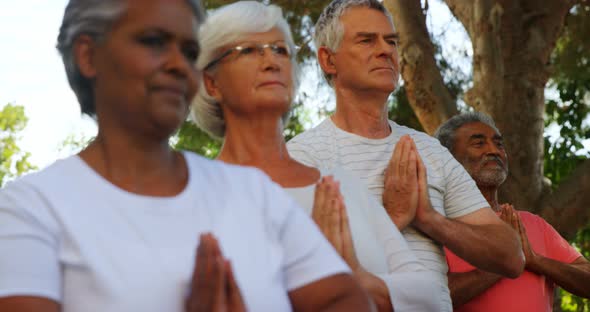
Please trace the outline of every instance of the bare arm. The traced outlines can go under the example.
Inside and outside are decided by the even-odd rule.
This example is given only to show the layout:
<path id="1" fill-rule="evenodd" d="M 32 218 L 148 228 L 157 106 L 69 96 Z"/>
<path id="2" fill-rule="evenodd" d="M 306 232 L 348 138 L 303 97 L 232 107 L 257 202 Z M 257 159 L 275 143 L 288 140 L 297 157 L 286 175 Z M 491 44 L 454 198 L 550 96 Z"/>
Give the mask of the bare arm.
<path id="1" fill-rule="evenodd" d="M 467 215 L 454 220 L 448 219 L 429 207 L 428 212 L 422 213 L 415 219 L 415 225 L 427 235 L 444 245 L 458 256 L 480 269 L 513 278 L 517 277 L 522 273 L 524 266 L 524 259 L 517 234 L 511 227 L 504 223 L 488 208 L 481 209 Z"/>
<path id="2" fill-rule="evenodd" d="M 294 311 L 374 311 L 374 308 L 365 293 L 351 275 L 347 274 L 336 274 L 291 291 L 290 290 L 289 295 Z"/>
<path id="3" fill-rule="evenodd" d="M 530 245 L 526 231 L 520 219 L 521 218 L 517 218 L 518 228 L 524 253 L 526 260 L 526 269 L 531 272 L 545 276 L 550 279 L 556 284 L 571 293 L 578 296 L 586 298 L 590 298 L 590 263 L 582 256 L 578 258 L 573 262 L 568 264 L 545 257 L 534 252 Z"/>
<path id="4" fill-rule="evenodd" d="M 502 276 L 494 273 L 490 273 L 476 269 L 472 271 L 460 273 L 448 273 L 448 281 L 453 307 L 457 308 L 468 302 L 482 293 L 491 287 L 502 278 Z"/>
<path id="5" fill-rule="evenodd" d="M 52 300 L 44 298 L 37 297 L 21 296 L 16 296 L 12 297 L 0 298 L 0 311 L 25 312 L 60 312 L 60 305 L 56 302 Z"/>
<path id="6" fill-rule="evenodd" d="M 531 264 L 527 264 L 527 270 L 545 276 L 550 279 L 556 284 L 574 295 L 586 298 L 590 298 L 590 263 L 582 257 L 576 260 L 580 262 L 569 264 L 561 262 L 548 258 L 539 255 Z"/>

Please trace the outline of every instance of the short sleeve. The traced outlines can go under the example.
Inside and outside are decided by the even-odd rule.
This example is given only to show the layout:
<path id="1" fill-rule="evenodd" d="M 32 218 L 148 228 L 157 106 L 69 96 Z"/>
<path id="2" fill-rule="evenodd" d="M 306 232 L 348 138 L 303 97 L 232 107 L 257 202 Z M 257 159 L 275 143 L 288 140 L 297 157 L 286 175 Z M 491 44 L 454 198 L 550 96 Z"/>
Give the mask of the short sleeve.
<path id="1" fill-rule="evenodd" d="M 535 216 L 542 225 L 547 254 L 546 257 L 562 262 L 567 263 L 571 263 L 578 258 L 582 256 L 579 252 L 566 241 L 553 227 L 540 217 Z"/>
<path id="2" fill-rule="evenodd" d="M 32 187 L 17 180 L 0 190 L 0 297 L 17 296 L 21 295 L 43 297 L 58 301 L 61 297 L 61 276 L 57 253 L 58 243 L 55 233 L 48 224 L 46 209 L 41 198 Z"/>
<path id="3" fill-rule="evenodd" d="M 288 151 L 291 157 L 300 162 L 308 166 L 315 167 L 321 167 L 321 165 L 313 154 L 313 150 L 306 144 L 301 143 L 297 137 L 288 142 L 287 145 Z"/>
<path id="4" fill-rule="evenodd" d="M 444 148 L 442 148 L 444 157 L 444 172 L 446 172 L 446 187 L 444 199 L 445 203 L 444 205 L 446 214 L 448 218 L 457 218 L 468 214 L 485 207 L 489 207 L 488 203 L 477 187 L 474 181 L 461 164 Z"/>
<path id="5" fill-rule="evenodd" d="M 283 269 L 286 280 L 286 286 L 289 291 L 338 273 L 350 273 L 349 268 L 322 234 L 310 218 L 305 214 L 304 209 L 300 207 L 279 187 L 273 184 L 268 195 L 267 203 L 273 203 L 268 211 L 276 225 L 279 242 L 282 248 L 283 256 Z M 278 204 L 284 207 L 279 209 Z"/>

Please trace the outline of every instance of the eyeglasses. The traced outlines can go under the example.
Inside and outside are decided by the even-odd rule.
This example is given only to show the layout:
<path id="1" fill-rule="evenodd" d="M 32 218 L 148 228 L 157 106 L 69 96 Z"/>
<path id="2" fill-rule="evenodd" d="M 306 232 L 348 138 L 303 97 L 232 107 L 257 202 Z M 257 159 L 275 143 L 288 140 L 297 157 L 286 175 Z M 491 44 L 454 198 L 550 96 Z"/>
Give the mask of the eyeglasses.
<path id="1" fill-rule="evenodd" d="M 244 43 L 234 47 L 226 51 L 207 65 L 204 69 L 207 70 L 219 63 L 224 59 L 231 61 L 244 58 L 244 59 L 257 58 L 264 55 L 264 50 L 268 48 L 272 54 L 280 58 L 288 59 L 292 57 L 293 53 L 293 49 L 283 41 L 278 41 L 270 43 L 262 44 L 250 42 L 252 43 Z"/>

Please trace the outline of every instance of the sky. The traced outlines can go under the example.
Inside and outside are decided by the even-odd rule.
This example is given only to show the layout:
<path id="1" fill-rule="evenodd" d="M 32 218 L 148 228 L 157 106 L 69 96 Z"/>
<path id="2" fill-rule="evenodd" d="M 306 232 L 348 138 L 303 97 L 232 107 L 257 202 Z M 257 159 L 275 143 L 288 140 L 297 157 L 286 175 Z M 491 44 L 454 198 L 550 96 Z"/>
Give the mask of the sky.
<path id="1" fill-rule="evenodd" d="M 58 31 L 66 4 L 66 0 L 0 0 L 0 78 L 0 106 L 10 103 L 24 106 L 26 116 L 30 119 L 22 135 L 22 140 L 19 145 L 22 149 L 31 153 L 31 162 L 39 167 L 44 167 L 63 155 L 59 151 L 59 146 L 69 135 L 90 137 L 96 134 L 96 127 L 91 118 L 82 118 L 75 95 L 69 88 L 61 60 L 55 46 Z"/>
<path id="2" fill-rule="evenodd" d="M 61 59 L 55 47 L 57 35 L 67 0 L 0 0 L 0 97 L 0 107 L 8 103 L 24 106 L 29 122 L 22 134 L 22 139 L 19 145 L 23 150 L 31 153 L 31 162 L 41 169 L 58 159 L 69 155 L 70 150 L 59 150 L 62 144 L 69 136 L 77 139 L 94 137 L 97 130 L 94 121 L 88 117 L 81 115 L 78 103 L 68 84 Z M 470 56 L 470 45 L 466 35 L 459 24 L 455 22 L 445 5 L 437 1 L 430 1 L 429 27 L 438 35 L 445 32 L 446 37 L 442 52 L 447 55 L 453 55 L 456 51 L 467 48 Z M 330 102 L 329 88 L 325 86 L 318 88 L 320 77 L 316 66 L 306 72 L 306 79 L 302 79 L 301 91 L 312 94 L 311 99 L 320 99 L 319 102 Z M 308 108 L 317 109 L 318 103 L 305 103 Z M 470 65 L 466 64 L 464 70 L 468 74 Z M 319 119 L 311 121 L 316 124 Z"/>

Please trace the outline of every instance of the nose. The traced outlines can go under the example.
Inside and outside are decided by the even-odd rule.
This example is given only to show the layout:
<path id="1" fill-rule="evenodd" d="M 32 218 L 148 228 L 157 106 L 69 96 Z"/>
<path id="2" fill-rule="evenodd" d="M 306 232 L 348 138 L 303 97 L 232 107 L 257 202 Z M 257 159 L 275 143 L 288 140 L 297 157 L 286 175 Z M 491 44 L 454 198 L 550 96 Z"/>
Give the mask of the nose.
<path id="1" fill-rule="evenodd" d="M 381 37 L 378 40 L 378 45 L 377 49 L 378 56 L 382 56 L 384 57 L 391 58 L 394 53 L 396 53 L 396 49 L 394 45 L 390 44 L 385 38 Z"/>
<path id="2" fill-rule="evenodd" d="M 261 60 L 262 67 L 264 71 L 270 70 L 273 71 L 278 71 L 280 70 L 280 66 L 279 57 L 274 53 L 272 51 L 269 47 L 260 47 L 259 52 Z"/>
<path id="3" fill-rule="evenodd" d="M 488 142 L 487 147 L 486 154 L 489 155 L 497 156 L 498 157 L 503 158 L 504 154 L 504 152 L 502 148 L 498 146 L 499 145 L 494 142 Z"/>
<path id="4" fill-rule="evenodd" d="M 177 77 L 182 78 L 191 78 L 192 75 L 195 80 L 196 78 L 196 72 L 197 72 L 195 64 L 189 60 L 183 52 L 181 47 L 177 45 L 173 45 L 169 50 L 167 54 L 164 66 L 166 71 Z"/>

